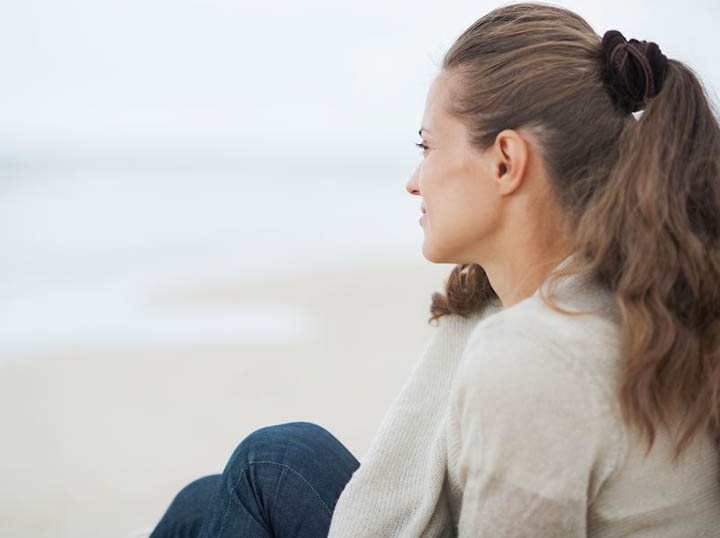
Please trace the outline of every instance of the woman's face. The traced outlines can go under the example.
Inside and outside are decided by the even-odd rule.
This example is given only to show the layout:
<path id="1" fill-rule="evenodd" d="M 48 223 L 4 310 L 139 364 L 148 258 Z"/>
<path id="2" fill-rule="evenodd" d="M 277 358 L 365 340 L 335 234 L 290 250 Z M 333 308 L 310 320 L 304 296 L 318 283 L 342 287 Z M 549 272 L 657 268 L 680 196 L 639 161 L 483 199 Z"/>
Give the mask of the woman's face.
<path id="1" fill-rule="evenodd" d="M 425 258 L 434 263 L 480 263 L 493 247 L 492 240 L 500 223 L 499 196 L 492 174 L 494 165 L 491 152 L 478 150 L 471 147 L 467 129 L 464 124 L 447 112 L 452 86 L 456 80 L 444 73 L 435 79 L 428 93 L 422 122 L 421 133 L 422 142 L 425 146 L 422 159 L 406 185 L 408 192 L 420 196 L 426 213 L 420 223 L 424 232 L 422 251 Z"/>

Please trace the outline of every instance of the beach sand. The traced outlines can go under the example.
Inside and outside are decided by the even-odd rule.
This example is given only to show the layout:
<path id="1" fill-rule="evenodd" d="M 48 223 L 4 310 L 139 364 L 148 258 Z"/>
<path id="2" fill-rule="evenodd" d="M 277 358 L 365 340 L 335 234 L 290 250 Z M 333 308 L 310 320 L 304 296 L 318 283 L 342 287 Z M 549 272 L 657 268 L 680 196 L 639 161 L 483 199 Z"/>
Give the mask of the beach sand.
<path id="1" fill-rule="evenodd" d="M 434 265 L 419 256 L 416 261 L 342 265 L 317 269 L 309 273 L 265 280 L 198 284 L 176 295 L 151 298 L 167 307 L 176 304 L 239 304 L 294 305 L 307 311 L 319 329 L 310 336 L 288 341 L 148 348 L 96 349 L 60 349 L 14 357 L 0 363 L 0 537 L 130 538 L 137 531 L 152 529 L 178 491 L 189 482 L 204 475 L 220 473 L 238 443 L 258 427 L 294 421 L 312 421 L 326 428 L 345 444 L 361 461 L 384 415 L 436 330 L 427 324 L 431 292 L 441 290 L 452 265 Z"/>

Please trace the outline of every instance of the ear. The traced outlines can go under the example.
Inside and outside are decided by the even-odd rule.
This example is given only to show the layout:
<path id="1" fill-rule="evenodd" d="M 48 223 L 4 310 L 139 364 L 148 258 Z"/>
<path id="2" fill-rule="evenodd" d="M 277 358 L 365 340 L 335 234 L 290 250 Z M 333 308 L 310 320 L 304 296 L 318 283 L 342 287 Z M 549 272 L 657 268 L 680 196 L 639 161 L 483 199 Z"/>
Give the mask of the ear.
<path id="1" fill-rule="evenodd" d="M 529 149 L 527 141 L 515 130 L 507 129 L 500 132 L 496 137 L 493 147 L 493 173 L 498 186 L 498 193 L 502 195 L 511 194 L 519 188 L 525 178 L 525 174 L 529 159 Z"/>

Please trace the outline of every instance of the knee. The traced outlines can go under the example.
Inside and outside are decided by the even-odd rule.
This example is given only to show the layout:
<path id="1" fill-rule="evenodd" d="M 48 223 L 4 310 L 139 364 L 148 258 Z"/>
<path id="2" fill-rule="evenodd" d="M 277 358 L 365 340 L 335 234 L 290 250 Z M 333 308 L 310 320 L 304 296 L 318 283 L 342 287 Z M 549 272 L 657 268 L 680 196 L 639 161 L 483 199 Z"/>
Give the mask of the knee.
<path id="1" fill-rule="evenodd" d="M 308 447 L 322 443 L 337 441 L 325 428 L 310 422 L 290 422 L 260 428 L 248 435 L 235 449 L 227 465 L 226 470 L 230 468 L 237 472 L 241 472 L 244 468 L 256 462 L 275 461 L 282 458 L 290 447 L 295 448 L 299 446 Z"/>
<path id="2" fill-rule="evenodd" d="M 197 536 L 201 525 L 221 480 L 221 475 L 209 475 L 193 481 L 179 491 L 152 533 L 149 538 Z"/>
<path id="3" fill-rule="evenodd" d="M 280 437 L 303 435 L 330 435 L 328 431 L 323 427 L 311 422 L 297 421 L 263 427 L 256 430 L 247 437 L 246 440 L 250 439 L 267 438 L 276 439 Z"/>
<path id="4" fill-rule="evenodd" d="M 265 462 L 286 463 L 290 461 L 295 462 L 315 457 L 320 454 L 326 457 L 334 457 L 349 461 L 350 466 L 357 462 L 347 449 L 326 429 L 311 422 L 288 422 L 260 428 L 251 433 L 236 447 L 225 468 L 230 474 L 237 475 L 254 463 Z"/>
<path id="5" fill-rule="evenodd" d="M 190 506 L 196 506 L 198 499 L 208 499 L 216 489 L 221 476 L 216 474 L 205 476 L 192 481 L 180 490 L 175 497 L 175 501 Z"/>
<path id="6" fill-rule="evenodd" d="M 307 422 L 292 422 L 260 428 L 248 435 L 236 448 L 227 464 L 223 473 L 225 488 L 228 492 L 251 491 L 254 495 L 275 492 L 283 477 L 298 476 L 304 484 L 314 484 L 311 488 L 317 488 L 319 484 L 330 492 L 326 506 L 334 506 L 332 499 L 336 499 L 354 472 L 359 466 L 359 462 L 346 447 L 329 432 L 320 426 Z"/>

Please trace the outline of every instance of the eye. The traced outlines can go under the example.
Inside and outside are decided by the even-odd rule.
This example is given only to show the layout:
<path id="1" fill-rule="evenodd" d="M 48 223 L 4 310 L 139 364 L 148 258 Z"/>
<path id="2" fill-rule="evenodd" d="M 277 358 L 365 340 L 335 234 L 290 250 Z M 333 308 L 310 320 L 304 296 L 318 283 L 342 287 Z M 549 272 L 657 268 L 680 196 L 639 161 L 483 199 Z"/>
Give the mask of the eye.
<path id="1" fill-rule="evenodd" d="M 428 145 L 427 147 L 424 143 L 415 143 L 415 146 L 421 149 L 423 152 L 428 149 Z"/>

